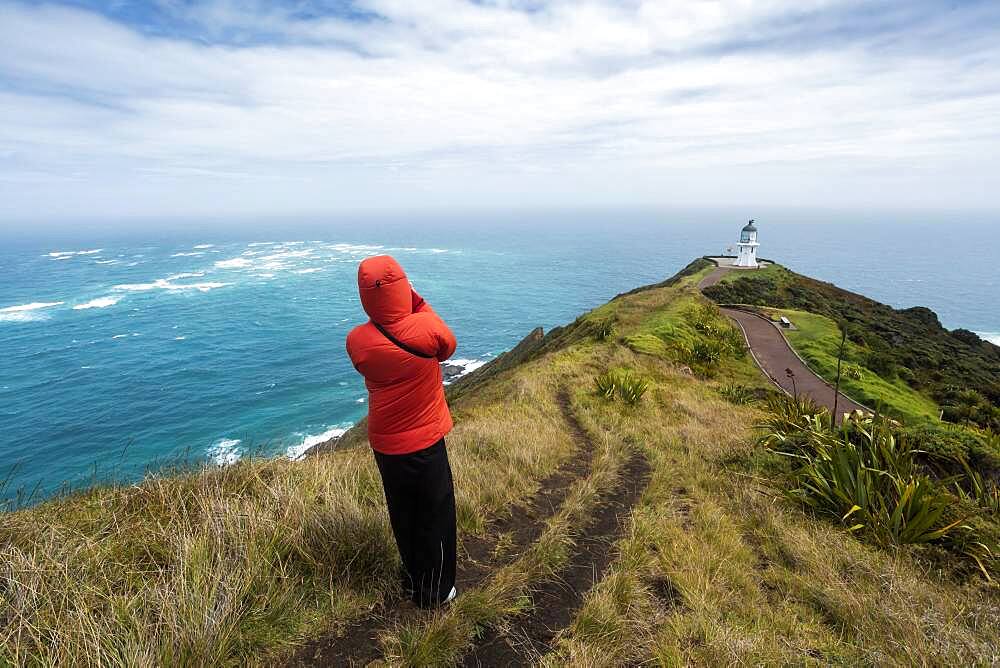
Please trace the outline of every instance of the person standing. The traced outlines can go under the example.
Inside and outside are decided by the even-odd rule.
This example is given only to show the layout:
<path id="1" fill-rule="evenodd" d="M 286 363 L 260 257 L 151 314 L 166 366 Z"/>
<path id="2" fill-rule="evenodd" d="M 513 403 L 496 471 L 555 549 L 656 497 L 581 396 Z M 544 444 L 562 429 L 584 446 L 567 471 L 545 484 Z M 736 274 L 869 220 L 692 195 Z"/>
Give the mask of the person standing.
<path id="1" fill-rule="evenodd" d="M 446 324 L 412 288 L 402 267 L 389 255 L 366 258 L 358 267 L 358 286 L 361 302 L 370 321 L 354 328 L 347 336 L 347 352 L 355 368 L 364 377 L 368 393 L 368 436 L 381 476 L 392 528 L 405 573 L 404 585 L 412 601 L 420 607 L 435 607 L 456 597 L 456 519 L 453 481 L 444 438 L 454 425 L 445 399 L 440 362 L 447 360 L 456 350 L 456 338 Z"/>

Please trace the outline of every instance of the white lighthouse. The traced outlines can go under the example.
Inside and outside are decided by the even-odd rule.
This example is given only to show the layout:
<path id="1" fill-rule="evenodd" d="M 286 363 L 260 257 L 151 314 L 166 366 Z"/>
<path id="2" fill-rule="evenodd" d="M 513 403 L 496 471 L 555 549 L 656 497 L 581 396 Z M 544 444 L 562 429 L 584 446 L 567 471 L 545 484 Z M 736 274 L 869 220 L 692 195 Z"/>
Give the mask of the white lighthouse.
<path id="1" fill-rule="evenodd" d="M 737 245 L 738 249 L 738 256 L 733 266 L 755 268 L 759 266 L 756 258 L 757 249 L 759 245 L 757 241 L 757 229 L 755 225 L 755 221 L 751 219 L 741 232 L 740 240 Z"/>

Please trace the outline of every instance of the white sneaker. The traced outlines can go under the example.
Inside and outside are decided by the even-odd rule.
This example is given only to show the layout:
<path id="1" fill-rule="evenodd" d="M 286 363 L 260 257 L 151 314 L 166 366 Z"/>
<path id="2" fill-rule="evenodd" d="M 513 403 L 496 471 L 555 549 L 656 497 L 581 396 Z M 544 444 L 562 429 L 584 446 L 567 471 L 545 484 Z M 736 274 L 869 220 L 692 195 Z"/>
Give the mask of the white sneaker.
<path id="1" fill-rule="evenodd" d="M 443 603 L 445 604 L 449 603 L 457 597 L 457 589 L 453 586 L 450 591 L 449 594 Z"/>

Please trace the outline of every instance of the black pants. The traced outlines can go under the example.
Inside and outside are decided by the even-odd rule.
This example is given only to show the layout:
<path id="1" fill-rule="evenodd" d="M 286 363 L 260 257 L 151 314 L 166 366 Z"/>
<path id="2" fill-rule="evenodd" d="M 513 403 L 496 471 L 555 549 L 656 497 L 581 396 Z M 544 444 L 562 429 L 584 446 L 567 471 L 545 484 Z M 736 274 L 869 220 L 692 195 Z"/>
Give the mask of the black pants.
<path id="1" fill-rule="evenodd" d="M 421 607 L 432 607 L 444 601 L 455 583 L 456 565 L 456 518 L 453 481 L 443 438 L 432 446 L 413 453 L 401 455 L 388 455 L 375 452 L 375 457 L 382 479 L 392 528 L 406 574 L 404 584 L 414 602 Z"/>

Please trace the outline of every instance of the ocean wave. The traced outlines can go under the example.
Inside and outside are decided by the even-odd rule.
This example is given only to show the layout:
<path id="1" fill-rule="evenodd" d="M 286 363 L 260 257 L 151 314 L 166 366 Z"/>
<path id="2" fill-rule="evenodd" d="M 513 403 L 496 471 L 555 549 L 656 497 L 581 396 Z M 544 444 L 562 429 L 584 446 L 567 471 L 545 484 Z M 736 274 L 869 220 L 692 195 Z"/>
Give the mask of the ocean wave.
<path id="1" fill-rule="evenodd" d="M 74 256 L 79 256 L 94 255 L 103 251 L 105 249 L 101 248 L 100 249 L 96 249 L 80 251 L 57 251 L 48 253 L 47 256 L 58 260 L 67 259 Z"/>
<path id="2" fill-rule="evenodd" d="M 121 301 L 122 297 L 107 296 L 105 297 L 97 298 L 85 303 L 76 305 L 71 308 L 74 310 L 83 310 L 95 308 L 106 308 L 115 305 Z"/>
<path id="3" fill-rule="evenodd" d="M 244 268 L 252 266 L 253 262 L 245 258 L 240 257 L 221 261 L 216 261 L 214 267 L 222 269 Z"/>
<path id="4" fill-rule="evenodd" d="M 60 300 L 59 302 L 39 302 L 2 308 L 0 308 L 0 322 L 27 322 L 48 319 L 47 315 L 38 311 L 65 304 Z"/>
<path id="5" fill-rule="evenodd" d="M 315 273 L 323 271 L 323 268 L 308 268 L 295 271 L 294 273 L 299 274 L 308 274 Z"/>
<path id="6" fill-rule="evenodd" d="M 114 290 L 140 292 L 160 289 L 173 292 L 177 291 L 196 290 L 202 292 L 207 292 L 211 290 L 231 285 L 230 283 L 214 282 L 208 282 L 188 284 L 180 284 L 172 283 L 170 279 L 158 279 L 152 283 L 124 284 L 114 286 Z"/>
<path id="7" fill-rule="evenodd" d="M 481 360 L 459 358 L 451 359 L 442 363 L 442 367 L 460 367 L 460 371 L 456 373 L 446 373 L 445 376 L 444 384 L 447 385 L 485 365 L 490 360 Z"/>
<path id="8" fill-rule="evenodd" d="M 225 466 L 233 464 L 239 461 L 243 454 L 242 449 L 238 448 L 241 443 L 240 439 L 222 439 L 208 448 L 207 453 L 214 463 L 219 466 Z"/>
<path id="9" fill-rule="evenodd" d="M 213 248 L 216 246 L 213 244 L 201 244 L 193 246 L 194 249 L 199 250 Z"/>
<path id="10" fill-rule="evenodd" d="M 354 256 L 361 255 L 369 255 L 376 251 L 383 250 L 385 247 L 381 245 L 370 245 L 358 244 L 338 243 L 323 247 L 326 249 Z"/>
<path id="11" fill-rule="evenodd" d="M 97 260 L 96 259 L 95 264 L 105 265 L 118 264 L 120 260 Z"/>
<path id="12" fill-rule="evenodd" d="M 286 451 L 287 457 L 294 461 L 301 459 L 312 448 L 316 446 L 338 437 L 346 433 L 347 428 L 341 427 L 336 427 L 316 435 L 309 435 L 305 436 L 300 444 L 288 447 Z"/>
<path id="13" fill-rule="evenodd" d="M 200 252 L 179 252 L 171 255 L 170 257 L 191 257 L 202 256 L 206 253 Z"/>
<path id="14" fill-rule="evenodd" d="M 1000 346 L 1000 332 L 975 332 L 981 338 L 995 345 Z"/>
<path id="15" fill-rule="evenodd" d="M 274 245 L 278 242 L 253 242 L 255 243 L 251 243 L 247 244 L 247 247 L 252 247 L 250 248 L 256 247 Z"/>
<path id="16" fill-rule="evenodd" d="M 181 273 L 170 276 L 165 279 L 166 281 L 171 282 L 177 280 L 181 280 L 187 278 L 196 278 L 205 276 L 204 272 L 187 272 L 185 273 Z"/>

